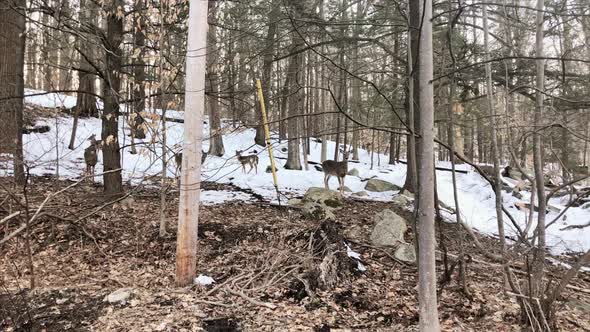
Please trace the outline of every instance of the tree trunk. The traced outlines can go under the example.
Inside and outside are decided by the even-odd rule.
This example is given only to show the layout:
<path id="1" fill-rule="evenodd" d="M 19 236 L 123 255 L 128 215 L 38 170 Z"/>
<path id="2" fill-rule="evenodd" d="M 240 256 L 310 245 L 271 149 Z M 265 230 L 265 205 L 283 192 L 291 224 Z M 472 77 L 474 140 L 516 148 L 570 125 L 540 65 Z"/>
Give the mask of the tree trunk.
<path id="1" fill-rule="evenodd" d="M 418 133 L 420 130 L 420 109 L 416 110 L 417 101 L 420 100 L 420 92 L 418 79 L 421 69 L 419 65 L 414 65 L 419 56 L 418 52 L 420 35 L 419 31 L 423 17 L 417 14 L 421 11 L 421 5 L 419 1 L 412 1 L 409 1 L 409 11 L 415 14 L 409 16 L 411 31 L 409 38 L 408 55 L 408 71 L 410 75 L 409 79 L 409 88 L 407 106 L 407 124 L 413 133 Z M 407 138 L 407 169 L 405 182 L 403 188 L 411 192 L 415 193 L 419 184 L 419 178 L 415 173 L 417 170 L 416 154 L 419 147 L 420 139 L 410 133 Z"/>
<path id="2" fill-rule="evenodd" d="M 486 78 L 486 98 L 488 111 L 488 115 L 490 119 L 490 125 L 492 142 L 492 154 L 494 170 L 493 180 L 494 178 L 495 205 L 499 239 L 500 241 L 500 248 L 503 262 L 505 262 L 506 246 L 506 241 L 503 218 L 502 203 L 502 183 L 500 180 L 500 156 L 498 144 L 496 117 L 496 111 L 494 107 L 493 100 L 494 94 L 492 84 L 492 79 L 491 64 L 488 60 L 490 59 L 489 48 L 489 29 L 488 22 L 487 5 L 483 5 L 483 12 L 484 38 L 484 55 L 486 62 L 485 66 Z M 510 276 L 505 274 L 504 276 L 505 280 Z"/>
<path id="3" fill-rule="evenodd" d="M 300 94 L 295 92 L 299 87 L 298 77 L 300 76 L 299 74 L 301 58 L 301 54 L 298 54 L 291 57 L 287 74 L 290 85 L 288 87 L 288 112 L 289 116 L 288 123 L 288 154 L 287 161 L 284 167 L 287 169 L 301 170 L 302 168 L 300 160 L 299 133 L 298 123 L 299 123 L 298 115 L 300 114 Z M 299 43 L 294 40 L 292 50 L 297 50 L 299 47 Z"/>
<path id="4" fill-rule="evenodd" d="M 546 251 L 545 230 L 546 200 L 543 167 L 542 144 L 543 144 L 541 132 L 535 131 L 533 134 L 533 159 L 538 205 L 537 226 L 536 230 L 538 239 L 532 264 L 531 292 L 530 296 L 540 298 L 544 296 L 545 292 L 545 288 L 543 284 L 544 270 L 544 266 Z M 537 0 L 536 27 L 536 92 L 535 96 L 536 100 L 536 105 L 534 113 L 534 128 L 540 128 L 542 119 L 544 91 L 544 58 L 544 37 L 543 26 L 544 0 Z M 541 314 L 535 309 L 536 315 Z"/>
<path id="5" fill-rule="evenodd" d="M 0 80 L 3 84 L 0 84 L 0 113 L 0 153 L 13 153 L 13 170 L 16 183 L 21 184 L 25 182 L 22 135 L 23 117 L 24 73 L 25 39 L 25 10 L 26 4 L 24 0 L 2 0 L 0 4 L 0 28 L 3 36 L 0 40 Z"/>
<path id="6" fill-rule="evenodd" d="M 208 97 L 210 124 L 210 141 L 209 154 L 220 157 L 225 154 L 223 139 L 221 131 L 221 126 L 218 93 L 219 78 L 218 69 L 218 64 L 217 60 L 220 55 L 217 51 L 217 32 L 214 24 L 209 27 L 208 35 L 207 58 L 207 75 L 206 82 L 208 82 L 210 95 Z M 217 18 L 217 8 L 216 1 L 208 0 L 209 12 L 212 22 L 215 23 Z"/>
<path id="7" fill-rule="evenodd" d="M 129 116 L 129 124 L 131 132 L 131 154 L 137 154 L 135 139 L 142 139 L 146 137 L 146 129 L 144 124 L 145 120 L 141 114 L 145 109 L 146 102 L 145 83 L 146 78 L 145 69 L 145 63 L 143 59 L 145 55 L 145 28 L 144 19 L 142 13 L 144 5 L 143 0 L 139 0 L 135 5 L 135 9 L 138 13 L 135 17 L 136 30 L 134 34 L 135 44 L 135 48 L 138 55 L 136 59 L 134 59 L 135 65 L 133 69 L 133 79 L 131 93 L 133 100 L 134 100 L 132 105 L 134 114 Z"/>
<path id="8" fill-rule="evenodd" d="M 264 100 L 268 103 L 267 110 L 272 109 L 271 103 L 270 95 L 273 60 L 275 38 L 277 31 L 278 21 L 280 13 L 280 4 L 278 0 L 272 0 L 271 5 L 270 3 L 271 9 L 268 19 L 269 20 L 265 43 L 265 48 L 263 52 L 263 69 L 261 85 L 262 83 L 262 91 Z M 258 112 L 258 123 L 256 129 L 255 143 L 261 146 L 266 146 L 264 129 L 261 112 Z"/>
<path id="9" fill-rule="evenodd" d="M 169 46 L 167 42 L 166 31 L 168 7 L 168 1 L 163 1 L 160 5 L 160 10 L 159 57 L 158 62 L 159 66 L 158 70 L 159 74 L 159 85 L 162 92 L 160 108 L 162 113 L 160 118 L 161 152 L 162 171 L 161 172 L 160 199 L 160 218 L 159 237 L 167 237 L 166 222 L 166 196 L 167 186 L 166 182 L 167 174 L 167 144 L 166 111 L 168 107 L 166 100 L 166 93 L 169 89 L 170 85 L 167 85 L 166 73 L 164 67 L 164 62 L 167 56 Z"/>
<path id="10" fill-rule="evenodd" d="M 432 12 L 432 0 L 424 0 L 422 8 L 422 1 L 410 1 L 418 5 L 418 11 L 413 11 L 411 6 L 410 18 L 424 18 L 419 43 L 418 65 L 419 71 L 418 79 L 420 114 L 420 124 L 419 128 L 420 142 L 417 146 L 417 154 L 419 162 L 418 175 L 419 179 L 418 183 L 419 205 L 418 216 L 419 232 L 418 236 L 419 246 L 418 258 L 419 280 L 418 284 L 419 302 L 419 325 L 421 331 L 440 331 L 437 306 L 437 301 L 435 248 L 436 244 L 435 237 L 434 214 L 435 206 L 434 193 L 434 102 L 432 81 L 433 77 Z"/>
<path id="11" fill-rule="evenodd" d="M 119 101 L 120 84 L 121 82 L 120 76 L 122 59 L 122 54 L 121 45 L 123 37 L 123 23 L 122 19 L 118 14 L 118 8 L 123 6 L 122 0 L 112 0 L 107 19 L 107 45 L 106 60 L 107 76 L 103 86 L 104 106 L 102 124 L 103 158 L 104 182 L 104 190 L 106 195 L 117 195 L 123 192 L 122 181 L 120 153 L 118 137 Z"/>
<path id="12" fill-rule="evenodd" d="M 203 1 L 192 1 L 189 6 L 188 33 L 186 64 L 185 104 L 185 124 L 182 167 L 180 183 L 181 188 L 180 192 L 176 258 L 176 285 L 181 286 L 191 285 L 196 275 L 200 186 L 202 131 L 202 121 L 205 99 L 205 80 L 206 60 L 202 50 L 206 50 L 207 38 L 207 4 Z"/>
<path id="13" fill-rule="evenodd" d="M 352 88 L 352 116 L 357 119 L 362 106 L 360 86 L 360 81 L 356 80 Z M 358 147 L 359 146 L 360 134 L 359 128 L 355 123 L 351 126 L 353 131 L 352 136 L 352 160 L 359 160 Z M 358 38 L 360 34 L 361 30 L 360 20 L 364 14 L 364 11 L 362 1 L 358 1 L 356 5 L 356 15 L 355 19 L 357 24 L 354 28 L 354 37 Z M 356 40 L 353 45 L 353 67 L 355 70 L 359 68 L 359 46 Z"/>
<path id="14" fill-rule="evenodd" d="M 26 57 L 27 59 L 25 75 L 26 73 L 25 86 L 32 89 L 37 89 L 36 82 L 37 69 L 36 67 L 38 47 L 38 39 L 36 33 L 29 31 L 27 34 L 28 42 L 26 46 Z"/>
<path id="15" fill-rule="evenodd" d="M 94 75 L 91 73 L 94 69 L 88 61 L 87 58 L 92 59 L 94 58 L 92 48 L 92 44 L 87 41 L 89 37 L 87 34 L 85 38 L 78 38 L 77 42 L 79 49 L 85 52 L 80 58 L 79 64 L 82 71 L 79 72 L 79 82 L 76 105 L 74 109 L 74 120 L 68 148 L 72 151 L 75 147 L 75 141 L 77 130 L 79 116 L 92 116 L 94 117 L 98 115 L 98 110 L 96 105 L 95 90 L 94 84 L 95 80 Z M 84 0 L 81 0 L 80 7 L 86 9 L 80 11 L 80 20 L 81 24 L 92 24 L 92 19 L 88 15 L 90 8 L 94 8 L 92 2 Z"/>
<path id="16" fill-rule="evenodd" d="M 52 61 L 50 49 L 51 48 L 52 40 L 51 36 L 52 30 L 50 26 L 50 19 L 51 15 L 48 13 L 41 13 L 42 17 L 43 35 L 41 47 L 41 59 L 45 62 L 45 66 L 43 68 L 43 72 L 42 89 L 49 92 L 52 88 L 52 69 L 51 65 L 50 65 Z M 51 0 L 47 0 L 47 6 L 50 7 L 53 5 Z"/>

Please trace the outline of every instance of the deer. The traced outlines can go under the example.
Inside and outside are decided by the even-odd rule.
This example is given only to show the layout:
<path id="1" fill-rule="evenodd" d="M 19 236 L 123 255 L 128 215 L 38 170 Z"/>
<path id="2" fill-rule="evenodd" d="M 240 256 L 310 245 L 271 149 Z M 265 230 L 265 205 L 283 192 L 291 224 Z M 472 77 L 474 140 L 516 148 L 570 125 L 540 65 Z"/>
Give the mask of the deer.
<path id="1" fill-rule="evenodd" d="M 331 176 L 337 176 L 340 187 L 340 193 L 343 194 L 344 190 L 344 179 L 347 174 L 348 170 L 348 164 L 349 152 L 345 152 L 343 155 L 343 161 L 326 160 L 322 162 L 322 168 L 324 173 L 324 177 L 325 189 L 329 190 L 329 180 Z"/>
<path id="2" fill-rule="evenodd" d="M 179 174 L 180 174 L 182 166 L 183 153 L 184 152 L 180 151 L 174 154 L 174 158 L 176 166 L 176 173 Z M 202 165 L 205 161 L 209 153 L 202 151 L 201 163 Z"/>
<path id="3" fill-rule="evenodd" d="M 91 181 L 94 182 L 95 167 L 98 161 L 98 152 L 101 148 L 102 144 L 102 141 L 96 139 L 96 137 L 93 133 L 88 139 L 90 142 L 90 146 L 85 149 L 84 154 L 84 158 L 86 166 L 85 176 L 91 176 Z"/>
<path id="4" fill-rule="evenodd" d="M 246 173 L 246 165 L 247 165 L 251 166 L 247 173 L 250 173 L 252 169 L 255 169 L 256 175 L 257 173 L 257 167 L 259 159 L 257 155 L 253 155 L 243 156 L 240 154 L 244 151 L 238 150 L 236 150 L 236 156 L 238 160 L 241 164 L 243 171 L 243 173 Z"/>

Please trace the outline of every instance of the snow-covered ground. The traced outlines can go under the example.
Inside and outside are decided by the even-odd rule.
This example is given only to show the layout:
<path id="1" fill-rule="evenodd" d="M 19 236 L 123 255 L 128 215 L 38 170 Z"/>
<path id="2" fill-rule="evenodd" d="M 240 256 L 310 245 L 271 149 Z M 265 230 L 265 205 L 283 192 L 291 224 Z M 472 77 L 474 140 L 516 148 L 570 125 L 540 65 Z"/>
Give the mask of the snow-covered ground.
<path id="1" fill-rule="evenodd" d="M 225 130 L 223 138 L 226 152 L 222 157 L 208 156 L 203 166 L 202 180 L 223 183 L 231 183 L 242 188 L 249 189 L 269 200 L 277 200 L 271 174 L 264 171 L 271 164 L 266 149 L 254 144 L 254 129 L 234 129 L 228 126 Z M 24 135 L 26 161 L 35 175 L 55 174 L 58 167 L 60 176 L 66 178 L 79 178 L 84 171 L 83 151 L 88 145 L 87 138 L 94 133 L 100 138 L 101 124 L 99 119 L 80 119 L 74 151 L 67 149 L 73 121 L 69 116 L 56 119 L 39 120 L 38 125 L 48 124 L 52 129 L 49 133 Z M 475 229 L 485 234 L 496 235 L 497 231 L 493 190 L 488 183 L 475 172 L 471 171 L 466 174 L 458 173 L 457 179 L 460 208 L 463 219 Z M 150 175 L 161 174 L 161 145 L 151 143 L 151 135 L 139 145 L 137 154 L 132 155 L 128 146 L 130 142 L 128 126 L 121 117 L 119 143 L 124 147 L 121 154 L 124 180 L 136 184 L 150 182 Z M 570 209 L 556 222 L 548 228 L 547 243 L 555 254 L 571 251 L 584 251 L 590 249 L 590 228 L 563 230 L 564 226 L 584 224 L 590 220 L 590 210 L 577 207 Z M 286 143 L 273 139 L 273 150 L 277 160 L 279 189 L 288 195 L 301 195 L 311 186 L 323 186 L 323 174 L 310 165 L 309 170 L 287 170 L 283 168 L 286 156 Z M 362 149 L 359 154 L 360 162 L 350 162 L 349 169 L 354 168 L 359 170 L 360 177 L 347 176 L 345 184 L 354 192 L 363 191 L 366 182 L 361 182 L 361 178 L 376 177 L 401 186 L 405 178 L 406 168 L 405 164 L 387 165 L 388 156 L 380 155 L 381 166 L 377 166 L 377 154 L 374 161 L 374 170 L 370 169 L 370 154 Z M 214 204 L 229 200 L 252 200 L 250 195 L 240 192 L 203 190 L 202 200 L 206 204 Z M 76 98 L 55 94 L 25 98 L 26 102 L 48 107 L 64 106 L 72 107 Z M 451 172 L 437 170 L 437 186 L 440 199 L 449 206 L 454 206 Z M 246 154 L 256 152 L 259 156 L 258 173 L 243 174 L 241 166 L 235 157 L 235 150 L 244 150 Z M 173 122 L 167 122 L 167 144 L 171 152 L 180 150 L 184 125 Z M 527 216 L 513 205 L 520 200 L 507 193 L 503 194 L 504 205 L 524 230 Z M 312 140 L 309 161 L 320 162 L 321 144 Z M 369 193 L 368 199 L 384 201 L 390 200 L 397 192 Z M 514 235 L 514 227 L 506 216 L 503 221 L 508 235 Z M 168 176 L 175 176 L 175 164 L 169 152 Z M 10 173 L 9 161 L 0 165 L 0 176 Z M 556 197 L 549 204 L 563 210 L 565 203 Z M 552 221 L 559 213 L 552 210 L 547 216 L 547 222 Z M 182 118 L 182 112 L 167 112 L 168 117 Z M 337 188 L 337 180 L 332 178 L 330 188 Z M 328 151 L 333 151 L 335 142 L 328 142 Z M 203 141 L 203 150 L 208 151 L 208 139 Z M 208 136 L 209 128 L 205 123 L 204 137 Z M 529 202 L 528 193 L 524 193 L 523 201 Z M 461 165 L 457 168 L 470 170 L 469 166 Z M 159 132 L 157 122 L 151 130 Z M 449 167 L 448 163 L 439 163 L 443 167 Z M 102 172 L 99 165 L 96 172 Z M 28 94 L 37 92 L 28 90 Z"/>

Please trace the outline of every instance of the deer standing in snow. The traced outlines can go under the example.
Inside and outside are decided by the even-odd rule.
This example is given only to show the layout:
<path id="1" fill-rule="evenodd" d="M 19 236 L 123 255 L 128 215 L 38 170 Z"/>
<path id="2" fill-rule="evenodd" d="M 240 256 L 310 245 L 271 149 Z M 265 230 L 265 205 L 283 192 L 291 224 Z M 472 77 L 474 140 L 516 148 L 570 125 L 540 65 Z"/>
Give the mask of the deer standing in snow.
<path id="1" fill-rule="evenodd" d="M 337 176 L 338 180 L 340 187 L 339 187 L 341 194 L 343 194 L 344 188 L 344 179 L 347 174 L 348 170 L 348 164 L 349 152 L 345 152 L 343 155 L 343 161 L 325 160 L 322 164 L 322 168 L 325 176 L 324 177 L 325 189 L 329 190 L 329 180 L 331 176 Z"/>
<path id="2" fill-rule="evenodd" d="M 90 142 L 90 146 L 85 149 L 84 154 L 84 158 L 86 166 L 85 176 L 91 176 L 91 181 L 94 182 L 95 167 L 98 161 L 98 152 L 101 148 L 102 144 L 102 140 L 96 140 L 96 137 L 93 133 L 88 139 Z"/>
<path id="3" fill-rule="evenodd" d="M 242 151 L 237 150 L 236 152 L 236 156 L 238 160 L 241 164 L 242 165 L 243 173 L 246 173 L 245 166 L 249 165 L 250 168 L 248 172 L 249 174 L 252 169 L 255 169 L 257 175 L 257 167 L 259 159 L 257 155 L 253 155 L 243 156 L 241 155 Z"/>

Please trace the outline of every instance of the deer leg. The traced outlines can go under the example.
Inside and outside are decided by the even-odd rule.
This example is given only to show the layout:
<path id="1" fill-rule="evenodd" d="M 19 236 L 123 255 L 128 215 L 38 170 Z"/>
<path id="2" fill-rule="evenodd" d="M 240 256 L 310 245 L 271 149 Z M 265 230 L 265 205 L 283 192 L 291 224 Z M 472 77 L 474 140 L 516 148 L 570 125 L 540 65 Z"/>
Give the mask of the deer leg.
<path id="1" fill-rule="evenodd" d="M 327 174 L 325 174 L 324 182 L 325 184 L 325 189 L 329 190 L 329 180 L 330 176 Z"/>
<path id="2" fill-rule="evenodd" d="M 340 187 L 339 186 L 339 191 L 340 191 L 342 195 L 343 193 L 343 189 L 344 187 L 343 182 L 343 178 L 342 178 L 339 176 L 337 176 L 339 185 Z"/>

